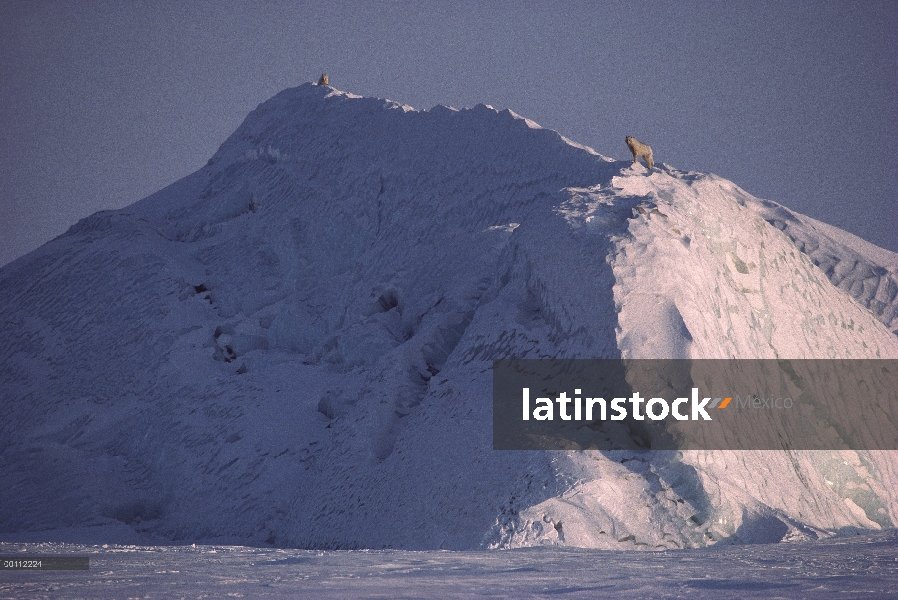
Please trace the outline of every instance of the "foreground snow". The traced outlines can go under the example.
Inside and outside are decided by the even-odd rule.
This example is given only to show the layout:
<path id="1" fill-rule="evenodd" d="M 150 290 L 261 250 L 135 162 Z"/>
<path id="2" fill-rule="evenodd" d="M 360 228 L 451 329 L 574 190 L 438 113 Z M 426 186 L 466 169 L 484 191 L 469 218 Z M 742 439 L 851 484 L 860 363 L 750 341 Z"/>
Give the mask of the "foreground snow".
<path id="1" fill-rule="evenodd" d="M 277 95 L 253 112 L 203 169 L 130 207 L 91 215 L 61 237 L 0 270 L 0 488 L 0 531 L 23 535 L 48 530 L 113 531 L 110 542 L 132 538 L 193 542 L 227 539 L 233 543 L 318 548 L 462 549 L 557 545 L 626 550 L 692 548 L 718 543 L 819 539 L 844 530 L 889 528 L 898 522 L 898 455 L 894 452 L 496 452 L 491 449 L 491 363 L 499 358 L 898 358 L 896 324 L 898 256 L 748 194 L 724 179 L 665 166 L 652 171 L 607 159 L 509 111 L 437 107 L 425 113 L 388 101 L 352 96 L 324 86 L 302 86 Z"/>
<path id="2" fill-rule="evenodd" d="M 549 548 L 539 548 L 491 552 L 413 551 L 318 551 L 262 549 L 233 546 L 87 546 L 56 544 L 0 544 L 1 554 L 89 555 L 90 571 L 4 572 L 0 581 L 0 598 L 149 598 L 185 597 L 306 598 L 524 598 L 535 597 L 592 598 L 808 598 L 823 599 L 853 597 L 882 598 L 891 596 L 898 585 L 898 534 L 892 532 L 797 544 L 725 546 L 701 550 L 648 553 Z"/>

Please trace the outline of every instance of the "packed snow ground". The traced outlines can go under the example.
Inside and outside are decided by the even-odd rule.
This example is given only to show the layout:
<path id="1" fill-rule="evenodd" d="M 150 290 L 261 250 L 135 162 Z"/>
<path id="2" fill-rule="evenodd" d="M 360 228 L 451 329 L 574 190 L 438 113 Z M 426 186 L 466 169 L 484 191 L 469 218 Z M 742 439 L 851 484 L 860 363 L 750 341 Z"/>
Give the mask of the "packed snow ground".
<path id="1" fill-rule="evenodd" d="M 884 598 L 892 596 L 898 584 L 898 538 L 891 532 L 796 544 L 729 546 L 687 551 L 643 552 L 586 550 L 566 548 L 537 548 L 490 552 L 416 551 L 318 551 L 217 546 L 87 546 L 56 544 L 0 544 L 1 554 L 77 555 L 90 557 L 89 571 L 4 572 L 0 581 L 0 598 L 124 598 L 212 597 L 345 599 L 350 598 L 529 598 L 533 597 L 693 599 L 766 598 Z"/>
<path id="2" fill-rule="evenodd" d="M 662 166 L 653 171 L 603 157 L 507 110 L 435 108 L 427 111 L 305 84 L 282 92 L 256 109 L 201 170 L 126 209 L 96 213 L 55 240 L 0 270 L 0 395 L 0 531 L 20 536 L 55 530 L 57 540 L 211 542 L 315 548 L 463 549 L 553 545 L 614 549 L 676 549 L 728 543 L 818 539 L 836 532 L 893 527 L 898 519 L 898 455 L 894 452 L 496 452 L 491 449 L 491 363 L 499 358 L 897 358 L 898 256 L 748 193 L 722 178 Z"/>

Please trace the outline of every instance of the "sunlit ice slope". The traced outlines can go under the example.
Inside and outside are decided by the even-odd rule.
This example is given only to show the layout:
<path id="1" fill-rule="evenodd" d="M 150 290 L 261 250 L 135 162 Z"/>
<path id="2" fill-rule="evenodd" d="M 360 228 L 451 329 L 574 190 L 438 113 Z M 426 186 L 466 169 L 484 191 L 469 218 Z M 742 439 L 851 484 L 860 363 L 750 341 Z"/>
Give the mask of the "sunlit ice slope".
<path id="1" fill-rule="evenodd" d="M 492 450 L 491 368 L 494 358 L 898 358 L 896 279 L 898 256 L 759 198 L 716 176 L 615 162 L 507 110 L 434 108 L 426 111 L 307 84 L 285 91 L 259 106 L 201 170 L 130 207 L 87 217 L 62 236 L 0 270 L 0 489 L 0 533 L 120 539 L 229 542 L 327 548 L 486 548 L 547 544 L 626 549 L 705 546 L 713 543 L 810 539 L 842 530 L 892 527 L 898 517 L 898 458 L 890 452 L 501 452 Z"/>

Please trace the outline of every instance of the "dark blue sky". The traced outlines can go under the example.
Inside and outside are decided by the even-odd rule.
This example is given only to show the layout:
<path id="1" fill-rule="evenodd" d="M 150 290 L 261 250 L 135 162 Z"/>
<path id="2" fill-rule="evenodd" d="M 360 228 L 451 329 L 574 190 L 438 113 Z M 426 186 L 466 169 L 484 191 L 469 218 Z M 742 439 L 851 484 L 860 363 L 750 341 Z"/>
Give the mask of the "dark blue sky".
<path id="1" fill-rule="evenodd" d="M 425 110 L 439 103 L 460 107 L 484 103 L 513 110 L 603 154 L 621 159 L 629 157 L 623 139 L 628 133 L 652 145 L 656 159 L 681 169 L 715 172 L 757 196 L 769 198 L 898 252 L 898 157 L 898 13 L 893 2 L 471 2 L 252 2 L 0 2 L 0 265 L 31 250 L 96 210 L 123 207 L 200 168 L 251 109 L 277 92 L 329 73 L 333 87 L 358 94 L 385 97 Z"/>

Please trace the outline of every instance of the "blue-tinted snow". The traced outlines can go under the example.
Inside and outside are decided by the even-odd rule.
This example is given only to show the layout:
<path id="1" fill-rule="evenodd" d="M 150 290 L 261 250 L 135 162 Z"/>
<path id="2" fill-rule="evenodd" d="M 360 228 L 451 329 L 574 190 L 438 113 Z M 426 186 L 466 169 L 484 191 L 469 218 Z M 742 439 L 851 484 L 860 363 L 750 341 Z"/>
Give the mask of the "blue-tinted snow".
<path id="1" fill-rule="evenodd" d="M 470 552 L 436 551 L 324 551 L 259 549 L 235 546 L 88 546 L 49 544 L 0 544 L 0 553 L 26 556 L 34 554 L 90 556 L 90 570 L 74 572 L 0 572 L 0 598 L 138 598 L 207 597 L 351 599 L 356 598 L 491 598 L 498 599 L 541 598 L 587 599 L 600 598 L 704 599 L 757 598 L 867 598 L 876 599 L 893 597 L 898 585 L 898 539 L 895 532 L 830 539 L 814 543 L 728 546 L 686 551 L 645 552 L 547 548 Z"/>

